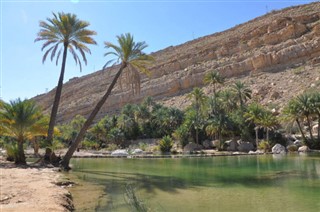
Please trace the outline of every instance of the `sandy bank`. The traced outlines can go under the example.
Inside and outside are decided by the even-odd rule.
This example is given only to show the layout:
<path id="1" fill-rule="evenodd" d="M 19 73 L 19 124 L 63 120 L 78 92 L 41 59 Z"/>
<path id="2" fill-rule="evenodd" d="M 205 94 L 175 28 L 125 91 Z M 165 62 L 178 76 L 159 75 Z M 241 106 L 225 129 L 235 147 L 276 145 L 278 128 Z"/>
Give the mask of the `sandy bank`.
<path id="1" fill-rule="evenodd" d="M 0 162 L 0 212 L 18 211 L 31 212 L 56 211 L 70 211 L 66 208 L 72 206 L 69 196 L 71 194 L 64 188 L 60 187 L 55 184 L 61 179 L 60 173 L 56 172 L 51 169 L 47 168 L 16 167 L 11 164 Z"/>

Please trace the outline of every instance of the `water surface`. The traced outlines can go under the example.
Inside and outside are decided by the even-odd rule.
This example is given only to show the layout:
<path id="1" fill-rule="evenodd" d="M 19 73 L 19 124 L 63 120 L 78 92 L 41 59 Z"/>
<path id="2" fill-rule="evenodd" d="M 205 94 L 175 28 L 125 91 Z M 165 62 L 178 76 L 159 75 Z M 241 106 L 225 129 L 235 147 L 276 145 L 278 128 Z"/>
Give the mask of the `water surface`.
<path id="1" fill-rule="evenodd" d="M 76 187 L 71 191 L 75 197 L 75 203 L 83 201 L 79 197 L 85 198 L 89 196 L 95 200 L 88 210 L 103 211 L 131 211 L 124 198 L 125 184 L 132 184 L 136 189 L 137 196 L 144 201 L 146 205 L 154 211 L 279 211 L 320 211 L 320 154 L 316 155 L 282 155 L 242 156 L 229 156 L 206 158 L 153 159 L 72 159 L 73 170 L 71 174 L 89 183 L 82 188 Z M 103 189 L 104 194 L 95 195 L 89 191 L 96 191 L 96 187 L 90 189 L 90 184 Z M 83 206 L 79 206 L 78 211 L 84 210 Z"/>

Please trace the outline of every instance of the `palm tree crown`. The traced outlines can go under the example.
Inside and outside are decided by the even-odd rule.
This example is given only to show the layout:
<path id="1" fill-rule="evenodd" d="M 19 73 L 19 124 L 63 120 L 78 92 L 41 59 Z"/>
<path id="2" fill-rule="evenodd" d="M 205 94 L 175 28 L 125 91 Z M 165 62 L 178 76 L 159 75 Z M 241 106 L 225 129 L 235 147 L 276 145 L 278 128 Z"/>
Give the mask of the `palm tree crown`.
<path id="1" fill-rule="evenodd" d="M 62 12 L 57 14 L 53 13 L 54 19 L 47 18 L 47 22 L 41 20 L 39 26 L 40 24 L 41 29 L 37 35 L 38 36 L 35 40 L 35 42 L 40 41 L 46 41 L 43 45 L 41 50 L 48 48 L 43 57 L 42 63 L 44 63 L 48 55 L 51 53 L 50 59 L 52 60 L 56 55 L 56 64 L 57 66 L 63 48 L 68 48 L 77 65 L 79 62 L 80 70 L 82 69 L 81 61 L 79 57 L 76 53 L 76 50 L 80 52 L 83 61 L 87 64 L 87 61 L 85 53 L 91 53 L 89 48 L 85 44 L 96 44 L 96 41 L 90 36 L 96 35 L 97 32 L 86 29 L 89 25 L 89 22 L 79 20 L 76 15 Z"/>
<path id="2" fill-rule="evenodd" d="M 123 77 L 120 81 L 120 86 L 125 85 L 131 85 L 131 90 L 133 93 L 140 92 L 140 72 L 149 75 L 149 70 L 148 72 L 147 66 L 155 59 L 151 56 L 144 53 L 143 54 L 143 50 L 149 46 L 144 42 L 135 42 L 133 37 L 130 33 L 122 34 L 117 36 L 118 46 L 110 42 L 105 42 L 105 48 L 112 50 L 104 54 L 104 56 L 114 55 L 116 59 L 109 60 L 104 66 L 105 69 L 110 63 L 118 64 L 120 63 L 126 67 L 126 71 L 122 73 Z"/>
<path id="3" fill-rule="evenodd" d="M 251 95 L 252 91 L 246 85 L 246 84 L 240 81 L 237 81 L 232 85 L 231 89 L 234 91 L 239 102 L 240 108 L 244 108 L 243 107 L 246 101 L 251 98 Z"/>

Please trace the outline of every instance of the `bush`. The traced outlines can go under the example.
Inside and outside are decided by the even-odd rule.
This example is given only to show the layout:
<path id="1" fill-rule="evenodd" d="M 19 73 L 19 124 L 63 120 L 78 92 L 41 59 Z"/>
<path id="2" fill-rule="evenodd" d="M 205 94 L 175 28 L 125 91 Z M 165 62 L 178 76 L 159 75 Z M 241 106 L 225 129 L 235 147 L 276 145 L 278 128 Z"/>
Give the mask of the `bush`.
<path id="1" fill-rule="evenodd" d="M 164 153 L 165 152 L 170 152 L 170 151 L 173 146 L 173 142 L 171 137 L 167 135 L 168 136 L 165 136 L 160 140 L 159 145 L 160 151 Z"/>
<path id="2" fill-rule="evenodd" d="M 99 144 L 96 142 L 91 140 L 85 139 L 82 143 L 82 148 L 87 149 L 97 149 L 99 148 Z"/>
<path id="3" fill-rule="evenodd" d="M 58 139 L 54 139 L 52 144 L 52 148 L 53 150 L 62 149 L 66 147 L 64 144 L 65 143 L 63 143 L 59 140 Z"/>
<path id="4" fill-rule="evenodd" d="M 264 150 L 264 152 L 270 152 L 271 151 L 271 147 L 268 141 L 263 141 L 259 143 L 258 148 L 260 150 Z"/>
<path id="5" fill-rule="evenodd" d="M 146 151 L 146 150 L 148 146 L 146 143 L 141 142 L 140 141 L 138 145 L 141 150 Z"/>
<path id="6" fill-rule="evenodd" d="M 295 145 L 289 145 L 288 147 L 287 145 L 287 150 L 290 152 L 294 152 L 298 151 L 298 147 Z"/>
<path id="7" fill-rule="evenodd" d="M 6 153 L 7 155 L 6 160 L 13 162 L 18 155 L 18 146 L 15 144 L 7 144 L 6 146 L 5 144 Z"/>
<path id="8" fill-rule="evenodd" d="M 119 148 L 116 144 L 112 143 L 110 145 L 109 143 L 106 149 L 109 151 L 113 151 L 119 149 Z"/>
<path id="9" fill-rule="evenodd" d="M 189 131 L 188 127 L 184 125 L 181 125 L 180 127 L 176 129 L 173 133 L 173 138 L 174 136 L 175 140 L 178 140 L 180 144 L 181 148 L 182 148 L 189 143 L 190 134 Z"/>

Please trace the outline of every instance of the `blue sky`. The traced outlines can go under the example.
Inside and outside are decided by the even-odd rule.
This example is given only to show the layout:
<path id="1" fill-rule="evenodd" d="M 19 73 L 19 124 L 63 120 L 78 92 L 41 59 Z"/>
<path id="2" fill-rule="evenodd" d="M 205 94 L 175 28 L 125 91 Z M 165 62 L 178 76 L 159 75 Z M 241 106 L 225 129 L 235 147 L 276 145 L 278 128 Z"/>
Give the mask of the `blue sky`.
<path id="1" fill-rule="evenodd" d="M 31 98 L 55 87 L 58 80 L 60 69 L 60 62 L 57 67 L 54 62 L 48 60 L 42 65 L 42 61 L 41 42 L 33 43 L 39 30 L 39 21 L 48 18 L 52 18 L 52 12 L 66 12 L 75 13 L 79 19 L 90 22 L 89 29 L 97 32 L 97 36 L 94 37 L 98 44 L 90 47 L 92 54 L 87 56 L 88 64 L 80 71 L 73 60 L 69 57 L 66 68 L 65 82 L 71 78 L 85 75 L 100 70 L 108 59 L 102 56 L 106 50 L 103 45 L 104 41 L 115 42 L 116 35 L 128 32 L 132 33 L 137 41 L 146 41 L 149 46 L 145 51 L 148 53 L 157 51 L 172 45 L 177 45 L 199 37 L 222 31 L 262 15 L 269 11 L 281 9 L 290 6 L 309 3 L 314 1 L 282 0 L 272 0 L 266 1 L 260 0 L 204 1 L 163 0 L 153 1 L 141 1 L 128 0 L 124 1 L 92 0 L 31 0 L 27 1 L 21 0 L 0 0 L 1 8 L 0 14 L 1 18 L 0 53 L 0 78 L 1 90 L 0 97 L 6 101 L 13 100 L 17 98 Z"/>

